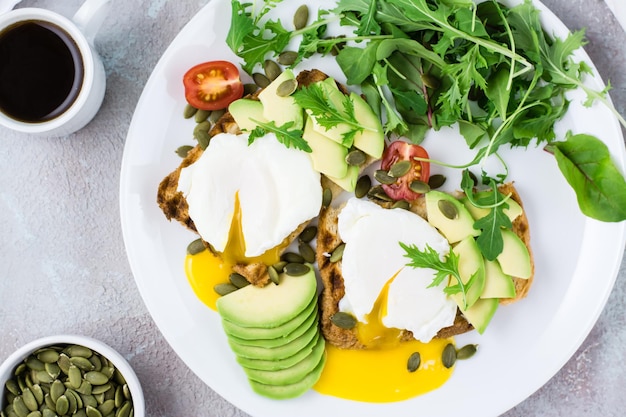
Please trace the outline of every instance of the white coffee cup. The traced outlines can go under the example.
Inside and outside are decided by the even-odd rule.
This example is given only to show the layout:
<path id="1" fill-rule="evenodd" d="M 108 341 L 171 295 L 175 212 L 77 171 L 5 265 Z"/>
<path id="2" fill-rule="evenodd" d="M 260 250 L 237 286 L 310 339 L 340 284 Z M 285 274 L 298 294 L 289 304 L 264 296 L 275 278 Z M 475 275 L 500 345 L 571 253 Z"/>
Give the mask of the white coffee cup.
<path id="1" fill-rule="evenodd" d="M 21 26 L 38 24 L 46 28 L 50 27 L 55 34 L 60 28 L 61 33 L 72 42 L 72 49 L 75 49 L 72 60 L 76 69 L 75 81 L 63 104 L 54 112 L 54 116 L 29 119 L 21 117 L 15 113 L 11 113 L 8 107 L 3 108 L 0 101 L 0 125 L 16 131 L 35 135 L 56 136 L 64 136 L 79 130 L 92 120 L 102 104 L 106 87 L 106 76 L 102 62 L 93 45 L 94 39 L 108 12 L 110 0 L 86 0 L 71 20 L 54 12 L 39 8 L 24 8 L 12 10 L 0 15 L 0 43 L 3 36 Z M 33 81 L 41 84 L 41 89 L 46 87 L 45 68 L 42 68 L 41 78 Z M 14 95 L 5 94 L 13 100 Z"/>

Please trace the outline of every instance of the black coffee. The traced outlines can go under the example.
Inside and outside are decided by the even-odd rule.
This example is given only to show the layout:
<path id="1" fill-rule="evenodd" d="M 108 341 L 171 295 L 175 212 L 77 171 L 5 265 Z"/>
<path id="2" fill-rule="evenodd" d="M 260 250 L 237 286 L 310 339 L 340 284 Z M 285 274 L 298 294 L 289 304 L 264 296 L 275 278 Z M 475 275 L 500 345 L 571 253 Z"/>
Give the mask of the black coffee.
<path id="1" fill-rule="evenodd" d="M 55 25 L 48 22 L 32 20 L 18 23 L 8 27 L 0 33 L 0 110 L 12 118 L 25 122 L 34 123 L 48 121 L 60 115 L 70 107 L 80 92 L 83 75 L 83 63 L 77 45 L 65 31 Z"/>

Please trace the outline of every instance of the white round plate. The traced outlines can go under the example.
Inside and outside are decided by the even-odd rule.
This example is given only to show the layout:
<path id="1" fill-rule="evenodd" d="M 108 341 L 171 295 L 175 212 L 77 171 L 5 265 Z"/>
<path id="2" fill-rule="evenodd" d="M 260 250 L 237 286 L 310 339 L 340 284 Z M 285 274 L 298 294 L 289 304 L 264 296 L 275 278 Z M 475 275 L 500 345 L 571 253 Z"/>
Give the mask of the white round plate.
<path id="1" fill-rule="evenodd" d="M 296 399 L 284 401 L 270 400 L 254 394 L 228 346 L 217 314 L 204 306 L 194 295 L 187 282 L 183 267 L 186 245 L 196 237 L 176 223 L 169 223 L 155 203 L 158 183 L 181 162 L 174 152 L 179 145 L 192 144 L 193 121 L 183 119 L 182 111 L 185 104 L 182 77 L 188 68 L 200 62 L 217 59 L 240 63 L 224 42 L 230 21 L 230 1 L 212 0 L 181 31 L 156 66 L 139 101 L 128 133 L 121 172 L 120 203 L 124 240 L 136 283 L 150 313 L 164 336 L 183 361 L 209 386 L 234 405 L 256 417 L 344 415 L 349 416 L 409 416 L 418 411 L 421 415 L 436 416 L 480 415 L 484 416 L 499 415 L 522 401 L 549 380 L 570 358 L 590 331 L 602 309 L 611 290 L 620 265 L 625 243 L 625 223 L 609 224 L 593 221 L 580 214 L 574 194 L 561 175 L 552 156 L 538 148 L 502 152 L 513 179 L 522 196 L 531 226 L 531 241 L 536 263 L 535 281 L 527 298 L 515 304 L 500 308 L 485 334 L 470 333 L 457 338 L 457 344 L 480 343 L 479 354 L 457 366 L 452 378 L 439 390 L 404 402 L 376 404 L 347 401 L 311 391 Z M 589 108 L 582 107 L 583 95 L 575 93 L 568 113 L 557 129 L 561 138 L 567 130 L 595 135 L 607 143 L 619 167 L 623 170 L 626 158 L 620 126 L 610 112 L 599 104 Z M 433 159 L 454 162 L 466 161 L 470 154 L 445 140 L 425 144 Z M 563 37 L 568 33 L 566 27 L 544 6 L 538 3 L 547 32 Z M 317 66 L 342 82 L 342 74 L 331 59 L 304 63 L 307 69 Z M 278 7 L 288 20 L 299 3 L 286 1 Z M 602 81 L 597 77 L 588 83 L 602 90 Z M 582 50 L 576 58 L 591 61 Z M 460 184 L 455 179 L 449 178 L 448 184 Z M 433 172 L 446 172 L 434 165 Z"/>

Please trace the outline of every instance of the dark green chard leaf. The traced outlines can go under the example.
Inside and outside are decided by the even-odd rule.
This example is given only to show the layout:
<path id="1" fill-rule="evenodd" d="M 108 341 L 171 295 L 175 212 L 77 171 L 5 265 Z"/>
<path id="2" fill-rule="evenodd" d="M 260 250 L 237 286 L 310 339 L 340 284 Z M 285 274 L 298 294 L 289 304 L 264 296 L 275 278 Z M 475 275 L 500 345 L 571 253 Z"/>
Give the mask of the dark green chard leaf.
<path id="1" fill-rule="evenodd" d="M 552 143 L 546 146 L 546 150 L 554 154 L 559 168 L 576 194 L 579 206 L 583 214 L 600 221 L 615 222 L 626 220 L 626 181 L 611 159 L 607 146 L 602 141 L 592 136 L 583 134 L 573 135 L 569 134 L 565 141 Z"/>

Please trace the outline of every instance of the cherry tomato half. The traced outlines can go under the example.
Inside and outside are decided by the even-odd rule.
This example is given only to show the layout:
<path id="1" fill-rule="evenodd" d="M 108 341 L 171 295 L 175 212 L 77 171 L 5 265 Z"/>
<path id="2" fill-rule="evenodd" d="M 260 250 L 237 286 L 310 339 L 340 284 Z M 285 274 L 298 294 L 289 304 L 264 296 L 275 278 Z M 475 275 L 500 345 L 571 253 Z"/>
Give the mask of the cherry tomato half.
<path id="1" fill-rule="evenodd" d="M 403 160 L 407 160 L 411 162 L 411 166 L 408 172 L 403 176 L 398 178 L 395 183 L 381 185 L 388 196 L 395 200 L 399 200 L 414 201 L 421 195 L 411 190 L 409 186 L 414 181 L 418 180 L 424 182 L 428 182 L 430 171 L 430 163 L 423 161 L 416 161 L 414 157 L 429 159 L 428 154 L 424 148 L 418 145 L 408 143 L 403 141 L 398 140 L 391 143 L 385 150 L 382 157 L 381 169 L 388 170 L 396 163 Z"/>
<path id="2" fill-rule="evenodd" d="M 212 61 L 196 65 L 187 71 L 183 78 L 183 82 L 185 89 L 185 96 L 188 103 L 196 108 L 204 110 L 218 110 L 227 108 L 230 103 L 237 99 L 241 98 L 243 94 L 243 85 L 240 79 L 239 72 L 236 66 L 229 62 L 225 61 Z"/>

